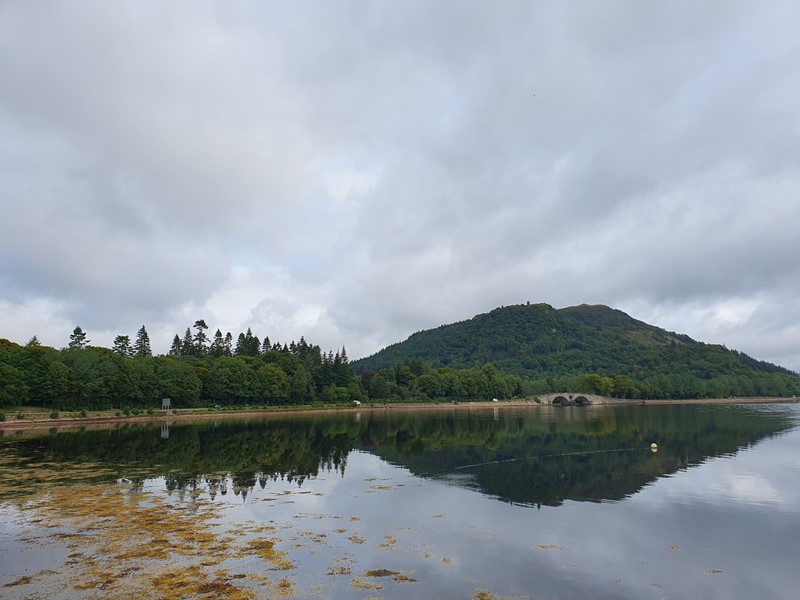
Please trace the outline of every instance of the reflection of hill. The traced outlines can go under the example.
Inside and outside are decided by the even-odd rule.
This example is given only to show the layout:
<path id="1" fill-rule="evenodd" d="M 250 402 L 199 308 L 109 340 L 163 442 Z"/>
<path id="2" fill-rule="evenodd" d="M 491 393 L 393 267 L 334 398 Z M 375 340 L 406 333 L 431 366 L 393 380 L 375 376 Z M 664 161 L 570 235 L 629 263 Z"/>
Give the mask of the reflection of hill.
<path id="1" fill-rule="evenodd" d="M 191 490 L 206 482 L 212 494 L 231 486 L 236 494 L 281 477 L 298 483 L 324 469 L 345 472 L 347 455 L 354 448 L 363 449 L 422 476 L 448 479 L 511 503 L 557 505 L 566 499 L 585 500 L 619 499 L 634 493 L 657 477 L 720 454 L 733 452 L 792 425 L 785 412 L 753 411 L 741 407 L 713 408 L 690 406 L 631 406 L 621 407 L 573 408 L 539 407 L 531 410 L 402 412 L 366 413 L 356 422 L 352 414 L 299 416 L 291 419 L 193 424 L 172 427 L 166 440 L 158 428 L 139 426 L 112 430 L 61 433 L 41 438 L 1 442 L 19 466 L 81 464 L 97 470 L 90 480 L 126 478 L 136 481 L 163 476 L 169 490 Z M 659 444 L 659 452 L 653 455 L 648 447 L 653 440 Z M 70 480 L 69 469 L 61 479 Z"/>
<path id="2" fill-rule="evenodd" d="M 372 439 L 371 451 L 394 463 L 402 464 L 418 475 L 448 478 L 455 484 L 471 487 L 506 501 L 523 504 L 559 505 L 565 500 L 617 500 L 636 492 L 650 481 L 710 457 L 733 452 L 791 426 L 790 420 L 780 414 L 756 413 L 739 407 L 716 410 L 686 406 L 631 406 L 587 411 L 583 409 L 555 409 L 548 420 L 537 419 L 536 413 L 501 413 L 501 420 L 432 418 L 420 423 L 396 423 L 395 438 Z M 659 451 L 653 454 L 648 447 L 653 441 L 658 443 Z"/>

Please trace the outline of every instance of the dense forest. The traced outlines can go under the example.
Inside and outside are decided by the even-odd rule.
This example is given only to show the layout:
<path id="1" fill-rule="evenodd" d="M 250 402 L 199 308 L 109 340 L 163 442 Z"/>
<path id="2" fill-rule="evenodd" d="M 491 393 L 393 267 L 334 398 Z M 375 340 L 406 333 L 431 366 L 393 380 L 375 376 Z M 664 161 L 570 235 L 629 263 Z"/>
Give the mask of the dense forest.
<path id="1" fill-rule="evenodd" d="M 302 336 L 299 342 L 272 345 L 267 337 L 262 341 L 249 330 L 239 335 L 235 344 L 230 333 L 223 337 L 220 331 L 210 340 L 206 334 L 208 327 L 203 319 L 194 323 L 194 334 L 189 327 L 183 339 L 178 337 L 166 356 L 153 356 L 146 327 L 142 326 L 133 341 L 127 335 L 116 336 L 113 349 L 91 346 L 82 328 L 76 327 L 66 348 L 58 350 L 41 345 L 35 337 L 24 346 L 2 339 L 0 343 L 0 406 L 31 405 L 74 410 L 78 409 L 147 408 L 160 407 L 162 398 L 170 398 L 174 408 L 226 405 L 270 405 L 326 403 L 334 404 L 366 399 L 360 382 L 352 373 L 345 350 L 324 352 L 316 345 L 308 344 Z"/>
<path id="2" fill-rule="evenodd" d="M 389 378 L 406 379 L 423 365 L 433 367 L 416 386 L 430 396 L 459 396 L 459 371 L 491 364 L 499 372 L 520 378 L 522 390 L 529 395 L 551 391 L 569 390 L 628 398 L 672 398 L 750 396 L 790 396 L 800 394 L 800 377 L 791 371 L 718 345 L 710 345 L 642 322 L 609 307 L 584 305 L 557 310 L 546 304 L 527 304 L 499 308 L 468 320 L 413 334 L 406 341 L 392 345 L 371 356 L 351 363 L 355 371 L 363 373 L 378 372 Z"/>
<path id="3" fill-rule="evenodd" d="M 91 346 L 84 331 L 76 326 L 65 349 L 42 346 L 35 335 L 25 346 L 0 338 L 0 407 L 31 405 L 58 410 L 159 408 L 162 398 L 171 398 L 173 407 L 345 404 L 368 401 L 383 402 L 461 401 L 531 397 L 548 392 L 571 391 L 626 398 L 695 398 L 741 396 L 795 396 L 800 394 L 800 377 L 793 372 L 717 345 L 710 345 L 640 322 L 619 311 L 602 306 L 581 306 L 557 310 L 543 304 L 503 307 L 466 321 L 418 333 L 367 358 L 350 362 L 344 347 L 335 353 L 306 342 L 274 343 L 247 330 L 235 337 L 230 333 L 208 335 L 208 325 L 201 318 L 181 336 L 176 334 L 167 355 L 153 356 L 146 327 L 142 326 L 134 337 L 118 335 L 111 349 Z"/>

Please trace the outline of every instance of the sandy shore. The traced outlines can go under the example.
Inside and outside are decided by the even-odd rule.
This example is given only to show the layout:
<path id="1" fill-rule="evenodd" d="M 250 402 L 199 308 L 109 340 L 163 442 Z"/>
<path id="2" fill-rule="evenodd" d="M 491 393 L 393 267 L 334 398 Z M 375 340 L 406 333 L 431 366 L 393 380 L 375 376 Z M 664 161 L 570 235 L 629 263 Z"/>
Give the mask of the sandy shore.
<path id="1" fill-rule="evenodd" d="M 19 420 L 12 414 L 7 414 L 7 421 L 0 422 L 0 432 L 18 432 L 31 429 L 48 429 L 101 428 L 129 424 L 145 424 L 174 423 L 209 420 L 224 420 L 258 418 L 277 418 L 295 416 L 302 414 L 323 414 L 369 412 L 394 412 L 486 409 L 492 407 L 544 407 L 552 405 L 539 404 L 532 400 L 506 400 L 498 402 L 472 402 L 416 404 L 364 404 L 357 406 L 286 409 L 270 408 L 244 411 L 174 412 L 166 415 L 162 410 L 153 415 L 117 416 L 113 414 L 92 415 L 85 418 L 66 416 L 56 419 L 49 418 L 49 414 L 45 412 Z M 798 399 L 790 398 L 758 397 L 743 398 L 670 400 L 666 399 L 634 400 L 608 399 L 604 404 L 595 406 L 630 404 L 645 405 L 688 404 L 728 405 L 762 403 L 796 403 Z"/>

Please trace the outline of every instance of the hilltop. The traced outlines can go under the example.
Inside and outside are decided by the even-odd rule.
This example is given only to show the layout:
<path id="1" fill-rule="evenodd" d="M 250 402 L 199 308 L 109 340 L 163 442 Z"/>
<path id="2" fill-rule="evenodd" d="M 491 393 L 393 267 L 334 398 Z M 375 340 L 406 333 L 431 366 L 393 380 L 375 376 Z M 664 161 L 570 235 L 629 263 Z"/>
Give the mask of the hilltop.
<path id="1" fill-rule="evenodd" d="M 719 345 L 707 344 L 635 319 L 623 312 L 603 305 L 583 305 L 557 309 L 544 303 L 501 307 L 467 320 L 415 333 L 405 341 L 391 345 L 375 354 L 350 363 L 356 372 L 379 371 L 402 365 L 421 365 L 434 369 L 474 369 L 490 363 L 501 373 L 515 375 L 535 384 L 533 388 L 542 391 L 558 387 L 556 378 L 598 375 L 628 386 L 627 377 L 636 389 L 618 395 L 636 397 L 720 397 L 730 395 L 792 395 L 800 388 L 800 377 L 788 369 L 756 359 Z M 594 391 L 614 391 L 606 385 L 594 386 Z"/>

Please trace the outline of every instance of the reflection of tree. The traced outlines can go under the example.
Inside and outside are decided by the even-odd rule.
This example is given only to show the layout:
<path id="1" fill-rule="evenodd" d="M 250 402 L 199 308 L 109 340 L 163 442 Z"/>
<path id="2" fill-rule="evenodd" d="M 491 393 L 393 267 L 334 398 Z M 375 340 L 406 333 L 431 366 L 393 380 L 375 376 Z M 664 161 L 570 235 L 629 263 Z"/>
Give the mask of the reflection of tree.
<path id="1" fill-rule="evenodd" d="M 164 476 L 167 492 L 192 492 L 207 486 L 212 496 L 232 490 L 235 494 L 246 493 L 257 485 L 263 488 L 271 481 L 284 480 L 301 485 L 306 478 L 316 476 L 320 470 L 344 473 L 347 463 L 346 459 L 358 434 L 349 424 L 343 428 L 340 424 L 301 419 L 296 421 L 244 422 L 225 422 L 215 425 L 206 423 L 171 427 L 168 439 L 162 439 L 160 429 L 143 426 L 128 426 L 112 430 L 69 432 L 15 442 L 14 449 L 21 462 L 81 463 L 96 466 L 97 476 L 90 478 L 81 475 L 81 481 L 126 479 L 139 484 L 146 478 Z M 70 481 L 68 471 L 62 481 Z"/>
<path id="2" fill-rule="evenodd" d="M 138 426 L 109 430 L 64 433 L 12 442 L 19 461 L 96 465 L 95 481 L 124 478 L 140 485 L 145 478 L 164 477 L 167 491 L 181 496 L 204 489 L 213 497 L 231 492 L 244 498 L 257 486 L 263 489 L 279 479 L 300 485 L 323 470 L 345 474 L 348 453 L 357 448 L 368 451 L 424 477 L 453 477 L 454 481 L 513 503 L 557 505 L 567 499 L 582 500 L 621 499 L 658 477 L 720 454 L 732 452 L 791 426 L 784 413 L 758 413 L 742 408 L 708 409 L 691 406 L 627 406 L 599 410 L 565 409 L 503 410 L 495 421 L 492 412 L 464 411 L 365 413 L 358 422 L 350 414 L 301 416 L 274 420 L 192 424 L 171 427 L 169 439 L 162 439 L 159 427 Z M 648 447 L 655 440 L 660 451 L 653 455 Z"/>
<path id="3" fill-rule="evenodd" d="M 763 438 L 792 427 L 786 415 L 757 413 L 741 408 L 708 409 L 689 406 L 644 406 L 631 406 L 599 411 L 576 409 L 558 409 L 551 420 L 542 419 L 535 413 L 506 413 L 499 423 L 487 418 L 471 418 L 440 414 L 416 421 L 410 416 L 394 420 L 393 434 L 381 426 L 382 439 L 373 432 L 368 437 L 370 451 L 392 462 L 402 464 L 419 476 L 451 477 L 454 483 L 471 487 L 509 502 L 531 505 L 559 505 L 566 499 L 595 501 L 624 498 L 658 477 L 700 462 L 709 457 L 734 452 Z M 653 440 L 659 443 L 659 451 L 653 454 L 648 448 Z M 467 465 L 481 465 L 463 469 Z"/>

